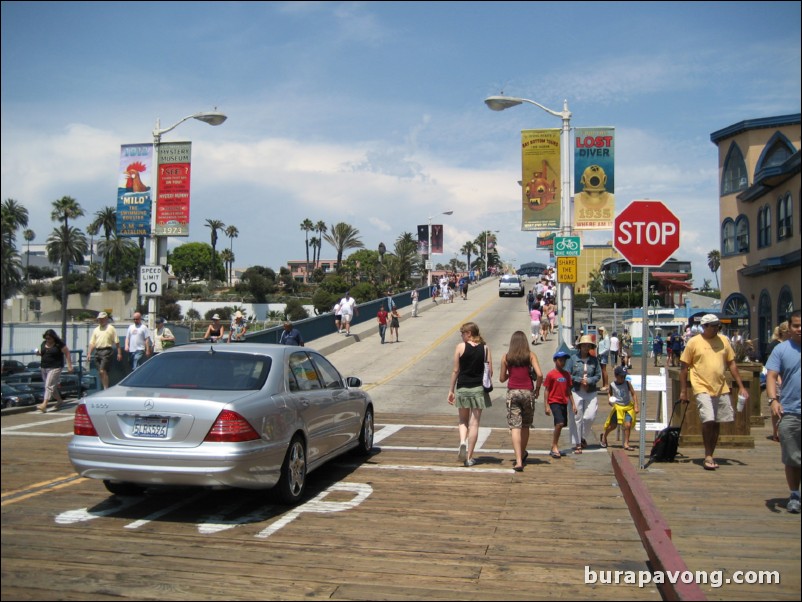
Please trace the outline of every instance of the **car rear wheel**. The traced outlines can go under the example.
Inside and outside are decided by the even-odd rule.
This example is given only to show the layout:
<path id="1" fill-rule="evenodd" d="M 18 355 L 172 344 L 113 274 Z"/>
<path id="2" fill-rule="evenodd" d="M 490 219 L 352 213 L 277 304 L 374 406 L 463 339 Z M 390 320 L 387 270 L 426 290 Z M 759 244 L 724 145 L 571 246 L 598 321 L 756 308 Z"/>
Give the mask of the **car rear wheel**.
<path id="1" fill-rule="evenodd" d="M 305 489 L 307 470 L 305 447 L 302 439 L 300 435 L 296 435 L 291 442 L 282 466 L 280 479 L 277 488 L 278 497 L 282 503 L 289 504 L 296 504 L 302 497 Z"/>
<path id="2" fill-rule="evenodd" d="M 127 496 L 135 496 L 142 495 L 146 488 L 137 484 L 126 482 L 108 480 L 104 480 L 103 483 L 107 490 L 114 495 Z"/>
<path id="3" fill-rule="evenodd" d="M 367 456 L 371 454 L 373 446 L 374 432 L 374 417 L 372 407 L 367 407 L 360 433 L 359 442 L 358 453 L 363 456 Z"/>

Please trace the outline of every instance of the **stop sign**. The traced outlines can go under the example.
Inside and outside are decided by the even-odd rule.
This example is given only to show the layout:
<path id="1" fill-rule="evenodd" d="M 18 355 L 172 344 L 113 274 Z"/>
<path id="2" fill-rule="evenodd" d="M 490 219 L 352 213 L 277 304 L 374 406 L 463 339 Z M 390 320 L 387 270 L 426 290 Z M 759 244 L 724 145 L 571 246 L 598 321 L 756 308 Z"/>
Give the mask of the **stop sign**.
<path id="1" fill-rule="evenodd" d="M 647 200 L 637 200 L 630 203 L 614 221 L 614 232 L 613 247 L 634 267 L 661 267 L 680 247 L 680 221 L 661 201 Z"/>

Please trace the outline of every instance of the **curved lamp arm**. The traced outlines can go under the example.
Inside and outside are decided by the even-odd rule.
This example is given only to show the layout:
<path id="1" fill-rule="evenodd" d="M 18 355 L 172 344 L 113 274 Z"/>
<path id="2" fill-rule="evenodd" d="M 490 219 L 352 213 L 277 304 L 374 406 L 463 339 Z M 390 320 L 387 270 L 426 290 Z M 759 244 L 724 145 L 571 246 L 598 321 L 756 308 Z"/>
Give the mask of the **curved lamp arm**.
<path id="1" fill-rule="evenodd" d="M 571 114 L 568 108 L 567 100 L 564 100 L 564 105 L 562 113 L 550 109 L 533 100 L 522 98 L 502 96 L 491 96 L 484 100 L 489 109 L 496 111 L 501 111 L 511 107 L 519 105 L 523 103 L 528 103 L 536 106 L 548 113 L 556 117 L 563 119 L 570 119 Z"/>
<path id="2" fill-rule="evenodd" d="M 215 126 L 222 124 L 227 118 L 225 114 L 215 111 L 211 112 L 199 112 L 185 117 L 180 120 L 168 128 L 160 129 L 160 122 L 158 118 L 153 133 L 154 140 L 158 143 L 160 140 L 162 134 L 169 132 L 181 124 L 190 119 L 196 119 L 210 125 Z"/>

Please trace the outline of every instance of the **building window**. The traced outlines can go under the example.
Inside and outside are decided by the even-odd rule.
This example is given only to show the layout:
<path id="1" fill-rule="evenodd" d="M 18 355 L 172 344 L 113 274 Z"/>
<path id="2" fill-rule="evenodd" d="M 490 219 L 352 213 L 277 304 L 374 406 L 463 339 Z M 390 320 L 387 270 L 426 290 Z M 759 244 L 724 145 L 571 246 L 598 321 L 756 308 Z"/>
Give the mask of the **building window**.
<path id="1" fill-rule="evenodd" d="M 737 218 L 735 223 L 736 253 L 749 253 L 749 226 L 748 217 L 742 215 Z"/>
<path id="2" fill-rule="evenodd" d="M 771 245 L 771 208 L 767 205 L 758 210 L 758 248 L 764 248 Z"/>
<path id="3" fill-rule="evenodd" d="M 730 218 L 726 218 L 722 226 L 722 243 L 721 247 L 723 256 L 735 254 L 735 222 Z"/>
<path id="4" fill-rule="evenodd" d="M 777 240 L 779 241 L 789 238 L 793 235 L 792 224 L 792 200 L 790 192 L 778 200 L 777 219 L 777 224 L 778 228 L 777 233 Z"/>
<path id="5" fill-rule="evenodd" d="M 767 143 L 762 152 L 758 160 L 756 167 L 756 173 L 767 168 L 780 166 L 797 151 L 788 138 L 780 132 L 776 132 Z"/>
<path id="6" fill-rule="evenodd" d="M 781 289 L 778 300 L 778 309 L 777 313 L 778 319 L 777 318 L 778 323 L 789 320 L 790 316 L 794 309 L 793 297 L 790 288 L 786 285 Z"/>
<path id="7" fill-rule="evenodd" d="M 748 184 L 746 167 L 742 152 L 738 146 L 733 142 L 724 163 L 723 175 L 721 185 L 721 196 L 723 196 L 741 191 L 746 189 Z"/>

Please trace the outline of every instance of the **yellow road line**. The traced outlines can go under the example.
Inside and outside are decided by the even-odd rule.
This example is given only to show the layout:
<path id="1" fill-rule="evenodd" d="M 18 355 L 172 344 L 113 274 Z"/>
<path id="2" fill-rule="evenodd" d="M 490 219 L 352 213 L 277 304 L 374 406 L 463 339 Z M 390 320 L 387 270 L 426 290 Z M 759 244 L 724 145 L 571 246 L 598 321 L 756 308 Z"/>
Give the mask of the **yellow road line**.
<path id="1" fill-rule="evenodd" d="M 47 492 L 73 485 L 83 481 L 76 472 L 66 476 L 34 484 L 27 487 L 2 494 L 2 500 L 0 506 L 5 506 L 37 496 Z"/>

